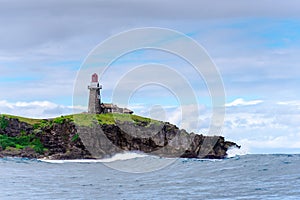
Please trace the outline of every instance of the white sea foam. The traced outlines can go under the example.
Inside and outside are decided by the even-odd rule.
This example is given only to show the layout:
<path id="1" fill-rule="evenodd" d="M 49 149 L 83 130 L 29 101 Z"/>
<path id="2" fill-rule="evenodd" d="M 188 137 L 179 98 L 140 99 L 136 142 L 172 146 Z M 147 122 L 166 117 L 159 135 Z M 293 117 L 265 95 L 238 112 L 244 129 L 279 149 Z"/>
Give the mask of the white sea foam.
<path id="1" fill-rule="evenodd" d="M 127 152 L 123 153 L 120 153 L 115 155 L 110 158 L 100 159 L 82 159 L 64 160 L 51 160 L 46 158 L 44 159 L 38 159 L 38 160 L 43 162 L 60 164 L 61 163 L 107 163 L 122 160 L 128 160 L 143 157 L 147 156 L 147 155 L 140 152 Z"/>
<path id="2" fill-rule="evenodd" d="M 128 160 L 142 157 L 146 157 L 147 155 L 141 152 L 124 152 L 126 153 L 121 153 L 117 154 L 110 158 L 102 159 L 101 158 L 101 162 L 112 162 L 120 160 Z"/>
<path id="3" fill-rule="evenodd" d="M 38 161 L 40 161 L 48 163 L 62 164 L 63 163 L 94 163 L 99 162 L 102 160 L 90 159 L 82 159 L 66 160 L 52 160 L 45 158 L 43 159 L 38 159 Z"/>
<path id="4" fill-rule="evenodd" d="M 233 147 L 235 148 L 229 148 L 227 151 L 227 158 L 231 158 L 234 157 L 248 154 L 248 150 L 242 147 L 240 149 Z"/>

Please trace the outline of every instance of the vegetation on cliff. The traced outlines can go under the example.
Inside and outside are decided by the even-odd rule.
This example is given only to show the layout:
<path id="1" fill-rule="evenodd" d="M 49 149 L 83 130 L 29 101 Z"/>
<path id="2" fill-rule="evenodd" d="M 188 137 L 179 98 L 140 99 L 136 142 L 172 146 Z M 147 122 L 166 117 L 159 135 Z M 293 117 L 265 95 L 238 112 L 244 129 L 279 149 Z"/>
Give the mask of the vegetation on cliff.
<path id="1" fill-rule="evenodd" d="M 132 123 L 146 126 L 152 123 L 161 123 L 161 122 L 147 118 L 135 115 L 123 114 L 116 113 L 116 114 L 109 113 L 107 114 L 92 115 L 88 114 L 77 114 L 57 117 L 52 119 L 35 119 L 18 116 L 8 115 L 6 114 L 0 115 L 0 151 L 5 154 L 5 153 L 9 152 L 9 155 L 15 153 L 19 154 L 22 150 L 26 149 L 30 149 L 34 150 L 37 154 L 44 155 L 44 154 L 49 155 L 49 149 L 45 147 L 42 141 L 43 135 L 46 136 L 53 127 L 57 125 L 61 125 L 70 123 L 74 122 L 77 126 L 88 127 L 92 127 L 94 122 L 97 121 L 101 125 L 113 125 L 119 122 L 132 122 Z M 76 143 L 80 138 L 78 133 L 72 135 L 71 140 L 66 142 Z M 67 138 L 70 137 L 66 135 L 63 137 Z"/>
<path id="2" fill-rule="evenodd" d="M 192 133 L 188 133 L 172 124 L 134 115 L 116 113 L 100 114 L 96 115 L 83 113 L 48 119 L 33 119 L 9 115 L 0 115 L 0 157 L 9 156 L 17 156 L 34 158 L 45 157 L 52 159 L 73 159 L 96 158 L 103 158 L 119 152 L 135 150 L 142 151 L 154 155 L 170 157 L 207 158 L 224 158 L 229 147 L 234 146 L 238 147 L 235 143 L 226 141 L 220 136 L 205 136 Z"/>
<path id="3" fill-rule="evenodd" d="M 42 154 L 46 150 L 43 146 L 43 145 L 39 139 L 40 138 L 35 137 L 35 135 L 31 134 L 29 135 L 22 135 L 14 137 L 10 137 L 6 135 L 0 135 L 0 144 L 1 148 L 5 150 L 5 149 L 10 148 L 23 149 L 27 147 L 29 147 L 35 150 L 35 152 Z"/>

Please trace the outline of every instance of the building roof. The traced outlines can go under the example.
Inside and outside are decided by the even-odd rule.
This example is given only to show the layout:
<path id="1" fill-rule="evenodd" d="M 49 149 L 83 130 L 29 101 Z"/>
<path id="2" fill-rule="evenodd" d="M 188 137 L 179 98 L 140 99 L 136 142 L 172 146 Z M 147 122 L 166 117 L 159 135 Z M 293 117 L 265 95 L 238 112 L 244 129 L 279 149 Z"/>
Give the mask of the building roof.
<path id="1" fill-rule="evenodd" d="M 121 108 L 114 104 L 110 103 L 103 103 L 102 102 L 101 107 L 105 109 L 105 108 L 108 109 L 122 110 L 123 113 L 133 113 L 133 111 L 127 108 Z"/>
<path id="2" fill-rule="evenodd" d="M 102 102 L 101 107 L 106 108 L 117 108 L 119 107 L 111 103 L 103 103 Z"/>
<path id="3" fill-rule="evenodd" d="M 133 111 L 129 109 L 125 108 L 123 110 L 124 113 L 133 113 Z"/>

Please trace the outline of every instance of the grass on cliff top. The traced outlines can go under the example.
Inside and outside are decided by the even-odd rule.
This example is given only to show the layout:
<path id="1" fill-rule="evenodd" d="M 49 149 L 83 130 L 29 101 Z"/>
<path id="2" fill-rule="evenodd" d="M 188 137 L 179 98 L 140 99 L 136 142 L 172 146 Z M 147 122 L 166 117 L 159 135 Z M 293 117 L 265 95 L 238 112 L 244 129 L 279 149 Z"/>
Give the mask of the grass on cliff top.
<path id="1" fill-rule="evenodd" d="M 29 124 L 32 125 L 37 124 L 35 123 L 39 123 L 43 120 L 41 119 L 36 119 L 23 117 L 11 115 L 6 114 L 2 114 L 2 116 L 4 116 L 8 118 L 18 119 L 20 122 L 24 122 Z"/>
<path id="2" fill-rule="evenodd" d="M 77 125 L 80 126 L 91 126 L 96 122 L 97 122 L 102 125 L 105 124 L 109 125 L 113 124 L 126 122 L 131 122 L 135 124 L 141 124 L 145 125 L 156 124 L 161 124 L 162 122 L 148 118 L 136 115 L 119 113 L 94 114 L 82 113 L 78 114 L 77 114 L 62 116 L 58 117 L 47 120 L 43 119 L 36 119 L 21 117 L 20 116 L 6 115 L 8 114 L 2 115 L 8 118 L 13 118 L 17 119 L 21 122 L 24 122 L 34 126 L 34 128 L 40 128 L 44 126 L 50 125 L 53 123 L 51 122 L 61 124 L 65 122 L 65 120 L 72 121 Z"/>
<path id="3" fill-rule="evenodd" d="M 137 124 L 142 124 L 146 125 L 153 124 L 158 124 L 162 123 L 162 122 L 148 118 L 139 116 L 137 115 L 126 114 L 118 113 L 107 113 L 105 114 L 76 114 L 72 115 L 74 121 L 76 125 L 83 126 L 92 126 L 94 122 L 97 122 L 102 125 L 105 124 L 109 125 L 119 123 L 127 122 L 131 122 Z"/>

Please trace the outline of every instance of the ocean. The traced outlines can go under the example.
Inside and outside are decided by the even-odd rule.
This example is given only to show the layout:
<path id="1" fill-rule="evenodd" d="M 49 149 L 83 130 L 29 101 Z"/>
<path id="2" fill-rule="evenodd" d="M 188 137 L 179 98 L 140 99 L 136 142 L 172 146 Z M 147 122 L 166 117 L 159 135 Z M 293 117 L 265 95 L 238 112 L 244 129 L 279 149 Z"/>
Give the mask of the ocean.
<path id="1" fill-rule="evenodd" d="M 1 189 L 0 200 L 11 199 L 148 199 L 223 199 L 259 199 L 282 200 L 289 199 L 293 200 L 300 199 L 300 155 L 296 154 L 290 155 L 285 154 L 247 155 L 236 155 L 226 159 L 220 160 L 185 159 L 169 159 L 143 155 L 138 153 L 119 154 L 112 158 L 95 161 L 74 160 L 70 161 L 55 161 L 33 160 L 17 158 L 6 158 L 0 159 L 0 181 Z"/>

